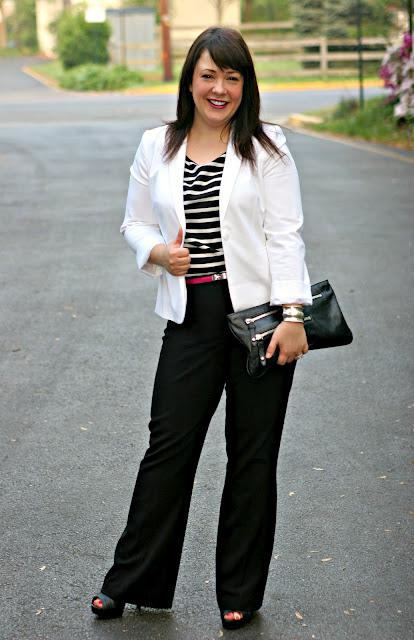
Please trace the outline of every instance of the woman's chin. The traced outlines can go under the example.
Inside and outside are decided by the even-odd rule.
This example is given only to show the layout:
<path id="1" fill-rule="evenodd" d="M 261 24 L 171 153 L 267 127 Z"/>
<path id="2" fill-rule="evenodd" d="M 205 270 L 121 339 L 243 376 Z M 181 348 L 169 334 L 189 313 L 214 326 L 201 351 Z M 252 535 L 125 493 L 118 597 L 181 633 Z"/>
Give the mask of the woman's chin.
<path id="1" fill-rule="evenodd" d="M 213 112 L 209 111 L 207 114 L 206 112 L 202 118 L 202 120 L 209 126 L 215 127 L 227 125 L 230 116 L 226 113 L 220 112 Z"/>

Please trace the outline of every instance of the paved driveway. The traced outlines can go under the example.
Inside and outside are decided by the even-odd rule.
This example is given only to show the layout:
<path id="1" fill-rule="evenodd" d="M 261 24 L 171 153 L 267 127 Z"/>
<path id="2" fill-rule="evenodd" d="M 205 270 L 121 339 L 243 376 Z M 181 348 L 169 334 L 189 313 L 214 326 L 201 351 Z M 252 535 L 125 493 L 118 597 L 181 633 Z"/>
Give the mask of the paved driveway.
<path id="1" fill-rule="evenodd" d="M 79 97 L 26 86 L 19 89 L 18 80 L 0 109 L 1 215 L 0 299 L 1 477 L 1 568 L 2 636 L 8 640 L 160 639 L 171 640 L 208 640 L 222 636 L 214 589 L 214 548 L 219 505 L 225 467 L 223 404 L 212 421 L 198 469 L 173 612 L 146 611 L 139 617 L 131 607 L 120 621 L 98 622 L 87 607 L 111 562 L 114 545 L 124 525 L 137 467 L 147 445 L 150 396 L 164 322 L 153 314 L 155 283 L 136 272 L 134 257 L 119 233 L 127 187 L 128 169 L 144 127 L 157 125 L 172 106 L 163 98 Z M 371 147 L 357 148 L 296 133 L 287 134 L 300 171 L 306 220 L 305 233 L 312 282 L 329 277 L 356 337 L 352 346 L 308 355 L 298 365 L 279 458 L 279 495 L 277 533 L 264 606 L 254 622 L 238 636 L 254 640 L 407 640 L 413 633 L 412 572 L 412 440 L 414 401 L 412 395 L 412 239 L 413 157 L 394 158 L 371 152 Z M 298 94 L 278 96 L 285 106 L 294 104 Z"/>

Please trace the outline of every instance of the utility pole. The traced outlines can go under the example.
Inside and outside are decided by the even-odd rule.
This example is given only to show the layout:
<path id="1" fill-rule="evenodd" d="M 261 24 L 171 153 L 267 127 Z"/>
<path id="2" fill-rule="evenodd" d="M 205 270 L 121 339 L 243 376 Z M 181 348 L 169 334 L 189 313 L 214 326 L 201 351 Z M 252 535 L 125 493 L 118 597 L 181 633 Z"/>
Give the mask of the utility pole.
<path id="1" fill-rule="evenodd" d="M 358 64 L 359 86 L 359 105 L 360 109 L 364 109 L 364 93 L 363 78 L 364 80 L 363 71 L 363 55 L 362 32 L 362 11 L 361 0 L 357 0 L 356 7 L 357 36 L 358 48 Z"/>
<path id="2" fill-rule="evenodd" d="M 253 0 L 245 0 L 244 7 L 244 21 L 249 23 L 253 21 Z"/>
<path id="3" fill-rule="evenodd" d="M 409 32 L 412 38 L 413 34 L 413 1 L 411 0 L 407 0 L 408 21 L 409 27 Z"/>
<path id="4" fill-rule="evenodd" d="M 171 81 L 173 78 L 171 60 L 170 24 L 168 0 L 160 0 L 159 7 L 161 26 L 162 53 L 163 71 L 164 69 L 163 81 Z"/>

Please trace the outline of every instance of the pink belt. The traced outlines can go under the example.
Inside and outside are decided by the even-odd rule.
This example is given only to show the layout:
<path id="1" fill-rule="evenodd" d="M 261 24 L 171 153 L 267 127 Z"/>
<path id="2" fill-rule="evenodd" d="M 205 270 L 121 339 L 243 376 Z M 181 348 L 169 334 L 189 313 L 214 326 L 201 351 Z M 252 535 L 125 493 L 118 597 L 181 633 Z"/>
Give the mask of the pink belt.
<path id="1" fill-rule="evenodd" d="M 222 273 L 218 273 L 210 275 L 190 278 L 186 278 L 186 283 L 189 284 L 198 284 L 210 282 L 214 281 L 225 280 L 227 279 L 227 275 L 226 272 L 220 272 Z"/>

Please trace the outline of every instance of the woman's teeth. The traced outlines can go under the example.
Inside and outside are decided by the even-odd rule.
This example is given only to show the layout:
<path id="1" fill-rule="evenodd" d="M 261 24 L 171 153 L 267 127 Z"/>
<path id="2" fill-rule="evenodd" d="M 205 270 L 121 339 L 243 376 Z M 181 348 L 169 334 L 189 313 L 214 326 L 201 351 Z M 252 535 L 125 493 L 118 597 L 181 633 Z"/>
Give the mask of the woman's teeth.
<path id="1" fill-rule="evenodd" d="M 213 106 L 218 107 L 224 107 L 227 103 L 224 101 L 214 100 L 210 99 L 208 100 Z"/>

